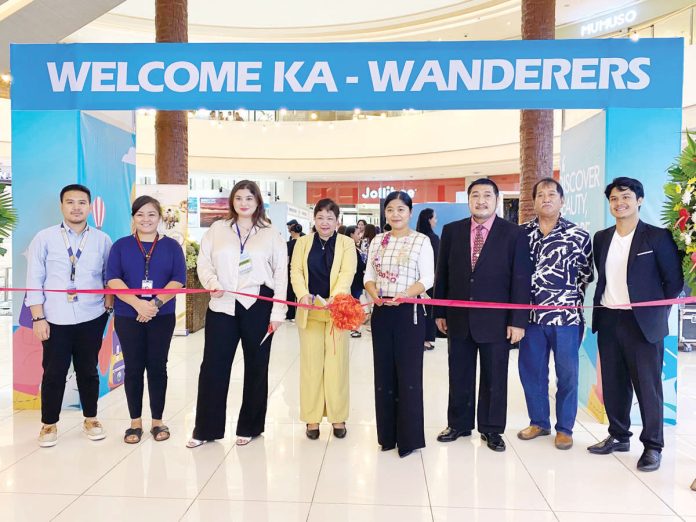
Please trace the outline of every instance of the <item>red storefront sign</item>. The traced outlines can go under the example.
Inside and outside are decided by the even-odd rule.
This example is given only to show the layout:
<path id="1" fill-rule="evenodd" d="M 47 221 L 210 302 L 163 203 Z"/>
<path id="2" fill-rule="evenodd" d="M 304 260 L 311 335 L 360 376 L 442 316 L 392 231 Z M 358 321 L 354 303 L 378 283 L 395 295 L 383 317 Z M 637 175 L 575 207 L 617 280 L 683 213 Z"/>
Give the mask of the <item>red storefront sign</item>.
<path id="1" fill-rule="evenodd" d="M 312 204 L 321 199 L 327 198 L 333 199 L 338 205 L 351 205 L 371 203 L 378 203 L 394 190 L 402 190 L 409 193 L 415 203 L 428 202 L 456 202 L 456 192 L 462 192 L 466 190 L 466 178 L 449 178 L 447 179 L 405 180 L 382 182 L 378 181 L 344 182 L 307 182 L 307 203 Z M 519 174 L 514 174 L 496 176 L 492 178 L 502 191 L 519 191 Z"/>

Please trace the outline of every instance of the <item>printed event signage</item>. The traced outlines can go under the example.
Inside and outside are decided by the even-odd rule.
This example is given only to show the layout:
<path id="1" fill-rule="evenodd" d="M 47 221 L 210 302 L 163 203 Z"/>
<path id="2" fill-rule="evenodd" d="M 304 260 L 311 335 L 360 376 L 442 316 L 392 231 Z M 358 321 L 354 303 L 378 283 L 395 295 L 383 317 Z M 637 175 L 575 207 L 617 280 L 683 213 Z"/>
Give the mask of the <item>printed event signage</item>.
<path id="1" fill-rule="evenodd" d="M 12 94 L 13 110 L 112 110 L 151 108 L 175 110 L 244 108 L 272 110 L 281 108 L 313 110 L 488 109 L 538 108 L 681 107 L 683 66 L 683 39 L 647 39 L 634 42 L 629 39 L 510 41 L 279 44 L 214 43 L 210 44 L 19 44 L 11 46 Z"/>

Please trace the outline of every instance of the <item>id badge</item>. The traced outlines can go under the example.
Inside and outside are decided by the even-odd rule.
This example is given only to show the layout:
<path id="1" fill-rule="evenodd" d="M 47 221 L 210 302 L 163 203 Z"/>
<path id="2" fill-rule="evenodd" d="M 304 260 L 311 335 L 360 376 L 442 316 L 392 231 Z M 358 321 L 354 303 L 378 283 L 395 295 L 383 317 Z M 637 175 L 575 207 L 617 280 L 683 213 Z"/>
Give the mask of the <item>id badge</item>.
<path id="1" fill-rule="evenodd" d="M 246 274 L 252 270 L 252 260 L 248 252 L 244 252 L 240 254 L 239 267 L 239 274 Z"/>
<path id="2" fill-rule="evenodd" d="M 143 289 L 150 290 L 153 288 L 153 282 L 152 280 L 144 279 L 142 282 L 141 288 Z M 142 294 L 141 297 L 152 297 L 152 294 Z"/>
<path id="3" fill-rule="evenodd" d="M 67 289 L 67 300 L 69 303 L 73 303 L 78 301 L 78 294 L 75 292 L 76 288 L 74 284 L 70 283 Z"/>

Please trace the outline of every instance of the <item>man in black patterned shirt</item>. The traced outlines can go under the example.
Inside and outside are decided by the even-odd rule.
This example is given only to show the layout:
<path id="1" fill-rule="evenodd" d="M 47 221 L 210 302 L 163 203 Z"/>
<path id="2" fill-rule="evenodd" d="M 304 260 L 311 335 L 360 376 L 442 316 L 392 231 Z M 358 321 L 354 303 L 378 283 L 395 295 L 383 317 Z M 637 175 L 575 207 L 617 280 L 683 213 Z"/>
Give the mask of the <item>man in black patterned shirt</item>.
<path id="1" fill-rule="evenodd" d="M 525 395 L 531 424 L 517 434 L 520 439 L 528 440 L 551 433 L 548 387 L 549 354 L 553 351 L 557 379 L 555 444 L 558 449 L 569 449 L 573 445 L 572 432 L 577 412 L 578 395 L 579 347 L 585 326 L 581 308 L 573 309 L 535 310 L 531 311 L 530 324 L 521 342 L 519 354 L 519 372 Z M 537 217 L 524 225 L 528 236 L 534 269 L 532 280 L 532 303 L 539 305 L 575 306 L 583 304 L 586 287 L 593 278 L 591 239 L 588 232 L 560 216 L 560 212 L 564 202 L 562 185 L 552 178 L 544 178 L 534 185 L 532 196 Z"/>

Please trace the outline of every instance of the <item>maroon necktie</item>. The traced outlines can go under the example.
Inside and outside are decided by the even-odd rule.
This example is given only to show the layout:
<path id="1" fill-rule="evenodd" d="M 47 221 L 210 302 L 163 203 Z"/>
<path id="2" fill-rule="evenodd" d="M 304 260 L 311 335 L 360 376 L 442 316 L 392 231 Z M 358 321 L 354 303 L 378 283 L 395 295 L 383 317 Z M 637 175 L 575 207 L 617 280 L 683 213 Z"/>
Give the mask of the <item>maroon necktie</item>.
<path id="1" fill-rule="evenodd" d="M 479 224 L 475 229 L 475 233 L 473 249 L 472 258 L 472 271 L 476 265 L 480 255 L 484 242 L 483 232 L 484 226 Z"/>

